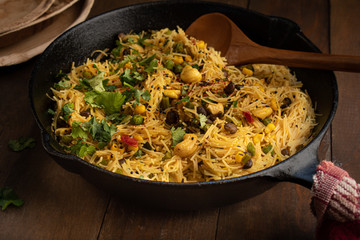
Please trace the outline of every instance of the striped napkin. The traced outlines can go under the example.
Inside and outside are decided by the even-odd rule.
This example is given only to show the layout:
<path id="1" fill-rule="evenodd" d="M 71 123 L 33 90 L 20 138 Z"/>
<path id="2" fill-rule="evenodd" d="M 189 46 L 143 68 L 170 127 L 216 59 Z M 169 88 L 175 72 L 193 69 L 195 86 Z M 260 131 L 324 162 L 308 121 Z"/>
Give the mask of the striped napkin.
<path id="1" fill-rule="evenodd" d="M 351 239 L 360 239 L 360 186 L 355 180 L 351 178 L 347 172 L 336 166 L 332 162 L 326 161 L 322 161 L 318 167 L 315 175 L 314 176 L 314 182 L 312 188 L 312 192 L 313 196 L 311 205 L 313 212 L 317 219 L 318 224 L 317 229 L 317 239 Z"/>

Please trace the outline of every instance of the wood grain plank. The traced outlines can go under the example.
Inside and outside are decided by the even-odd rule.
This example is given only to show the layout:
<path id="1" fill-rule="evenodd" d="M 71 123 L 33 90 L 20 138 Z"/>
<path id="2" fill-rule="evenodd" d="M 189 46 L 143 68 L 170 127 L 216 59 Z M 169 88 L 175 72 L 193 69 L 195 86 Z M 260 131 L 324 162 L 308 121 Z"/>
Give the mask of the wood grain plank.
<path id="1" fill-rule="evenodd" d="M 120 199 L 113 198 L 107 212 L 99 240 L 100 239 L 129 239 L 140 240 L 145 239 L 149 240 L 164 239 L 180 240 L 183 239 L 215 239 L 216 233 L 216 228 L 218 213 L 218 209 L 213 209 L 201 211 L 173 211 L 154 209 L 147 209 L 137 206 L 131 206 L 122 204 Z M 146 196 L 143 200 L 146 201 Z"/>
<path id="2" fill-rule="evenodd" d="M 339 104 L 336 115 L 333 122 L 333 156 L 336 162 L 341 163 L 344 169 L 348 171 L 355 180 L 360 181 L 360 174 L 359 170 L 360 166 L 360 131 L 359 127 L 360 121 L 360 88 L 359 84 L 360 74 L 354 73 L 336 72 L 338 82 L 339 92 Z M 360 33 L 357 26 L 360 19 L 359 13 L 360 11 L 360 5 L 358 1 L 354 0 L 331 0 L 331 53 L 336 54 L 344 54 L 360 56 Z"/>
<path id="3" fill-rule="evenodd" d="M 0 143 L 2 155 L 0 159 L 0 186 L 12 186 L 25 203 L 21 208 L 10 207 L 0 214 L 0 239 L 96 239 L 109 200 L 109 196 L 88 183 L 79 176 L 68 172 L 55 163 L 45 152 L 41 145 L 40 132 L 31 113 L 28 97 L 28 80 L 34 61 L 30 61 L 24 64 L 10 68 L 2 69 L 0 73 L 0 95 L 7 100 L 7 104 L 1 104 L 1 111 L 6 114 L 1 114 L 0 123 L 3 128 L 1 134 Z M 21 136 L 30 136 L 36 139 L 37 143 L 36 148 L 17 153 L 10 151 L 7 146 L 8 140 Z"/>
<path id="4" fill-rule="evenodd" d="M 220 213 L 217 239 L 313 239 L 316 225 L 316 221 L 310 210 L 311 194 L 309 190 L 292 183 L 279 183 L 278 185 L 257 197 L 241 202 L 235 205 L 223 208 Z M 318 46 L 323 52 L 328 52 L 329 47 L 329 43 L 328 39 L 329 33 L 328 11 L 329 7 L 327 1 L 323 0 L 309 1 L 254 0 L 250 1 L 250 9 L 269 15 L 284 17 L 292 20 L 298 24 L 306 36 Z M 330 144 L 329 133 L 327 137 L 328 142 L 323 142 L 323 154 L 330 156 L 329 148 Z"/>
<path id="5" fill-rule="evenodd" d="M 124 205 L 115 198 L 112 198 L 111 203 L 108 208 L 100 235 L 100 239 L 112 239 L 116 237 L 123 239 L 170 239 L 174 240 L 181 239 L 215 239 L 217 226 L 218 213 L 217 209 L 201 211 L 182 212 L 176 211 L 147 210 L 142 208 L 130 207 Z M 247 1 L 244 0 L 240 1 L 224 1 L 227 3 L 236 2 L 235 5 L 239 6 L 246 7 Z M 125 1 L 115 6 L 110 6 L 115 8 L 128 5 L 133 3 L 137 3 L 137 1 Z M 97 3 L 104 6 L 108 3 L 102 3 Z M 102 9 L 100 5 L 98 9 Z M 146 1 L 138 1 L 142 2 Z"/>

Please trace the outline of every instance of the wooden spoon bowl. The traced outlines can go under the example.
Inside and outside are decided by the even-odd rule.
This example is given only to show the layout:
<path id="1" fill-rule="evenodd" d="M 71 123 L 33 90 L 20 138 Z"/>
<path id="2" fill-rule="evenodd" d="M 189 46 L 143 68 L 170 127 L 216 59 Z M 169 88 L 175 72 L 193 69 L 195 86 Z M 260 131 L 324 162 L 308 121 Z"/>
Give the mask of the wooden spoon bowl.
<path id="1" fill-rule="evenodd" d="M 237 26 L 233 21 L 226 16 L 220 13 L 211 13 L 202 16 L 197 19 L 190 25 L 186 31 L 187 34 L 200 40 L 204 40 L 210 46 L 221 52 L 227 59 L 230 65 L 239 65 L 253 63 L 258 63 L 279 64 L 294 67 L 330 70 L 341 71 L 360 72 L 360 56 L 333 55 L 320 53 L 293 51 L 289 50 L 277 49 L 259 45 L 248 38 Z"/>

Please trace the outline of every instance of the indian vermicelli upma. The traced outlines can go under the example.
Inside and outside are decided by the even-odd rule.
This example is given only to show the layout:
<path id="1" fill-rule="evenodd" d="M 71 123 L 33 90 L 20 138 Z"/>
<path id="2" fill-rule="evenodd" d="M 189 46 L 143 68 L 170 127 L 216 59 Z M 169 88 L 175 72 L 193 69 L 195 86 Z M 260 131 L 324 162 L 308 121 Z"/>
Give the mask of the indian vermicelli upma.
<path id="1" fill-rule="evenodd" d="M 53 114 L 52 129 L 57 139 L 66 152 L 77 155 L 88 162 L 118 174 L 155 181 L 176 182 L 191 182 L 210 181 L 238 177 L 262 170 L 280 162 L 291 156 L 311 141 L 311 132 L 316 123 L 314 110 L 309 95 L 301 89 L 302 85 L 286 66 L 255 64 L 235 67 L 227 65 L 226 60 L 216 51 L 203 41 L 187 36 L 181 28 L 170 30 L 166 28 L 158 31 L 144 31 L 140 33 L 119 34 L 116 47 L 110 50 L 96 51 L 96 57 L 90 57 L 84 64 L 77 66 L 73 65 L 69 73 L 60 72 L 56 83 L 52 89 L 51 99 L 56 103 L 54 109 L 49 111 Z"/>

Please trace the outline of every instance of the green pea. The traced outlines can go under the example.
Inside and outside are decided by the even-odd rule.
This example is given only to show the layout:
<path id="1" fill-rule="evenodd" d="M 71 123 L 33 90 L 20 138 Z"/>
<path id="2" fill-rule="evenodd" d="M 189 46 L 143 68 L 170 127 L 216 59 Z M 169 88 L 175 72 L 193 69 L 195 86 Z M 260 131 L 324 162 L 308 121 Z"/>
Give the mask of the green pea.
<path id="1" fill-rule="evenodd" d="M 270 152 L 270 150 L 274 147 L 270 144 L 269 144 L 267 145 L 266 145 L 262 147 L 262 151 L 266 154 Z"/>
<path id="2" fill-rule="evenodd" d="M 170 159 L 172 156 L 171 152 L 166 152 L 163 158 L 161 159 L 163 160 Z"/>
<path id="3" fill-rule="evenodd" d="M 266 118 L 263 120 L 263 124 L 266 126 L 270 123 L 272 122 L 270 118 Z"/>
<path id="4" fill-rule="evenodd" d="M 256 151 L 254 144 L 251 142 L 249 142 L 247 146 L 247 150 L 253 157 L 255 155 Z"/>
<path id="5" fill-rule="evenodd" d="M 138 125 L 142 124 L 144 120 L 142 116 L 138 115 L 134 115 L 130 121 L 131 124 Z"/>
<path id="6" fill-rule="evenodd" d="M 65 144 L 69 144 L 73 139 L 74 138 L 70 135 L 64 135 L 63 137 L 62 135 L 61 142 Z"/>
<path id="7" fill-rule="evenodd" d="M 182 72 L 183 67 L 179 64 L 175 64 L 174 69 L 173 71 L 175 71 L 173 72 L 177 74 Z"/>
<path id="8" fill-rule="evenodd" d="M 185 105 L 186 108 L 193 109 L 195 108 L 194 104 L 191 102 L 187 102 Z"/>
<path id="9" fill-rule="evenodd" d="M 92 77 L 92 73 L 88 71 L 84 71 L 83 73 L 83 77 L 87 79 L 91 79 Z"/>
<path id="10" fill-rule="evenodd" d="M 175 63 L 171 60 L 166 60 L 165 65 L 166 68 L 170 70 L 172 70 L 174 67 Z"/>
<path id="11" fill-rule="evenodd" d="M 251 153 L 247 152 L 245 152 L 245 156 L 241 159 L 243 160 L 241 160 L 244 165 L 246 165 L 251 159 Z"/>
<path id="12" fill-rule="evenodd" d="M 177 42 L 179 43 L 176 43 L 174 47 L 174 51 L 178 53 L 184 53 L 184 44 L 181 42 Z"/>

